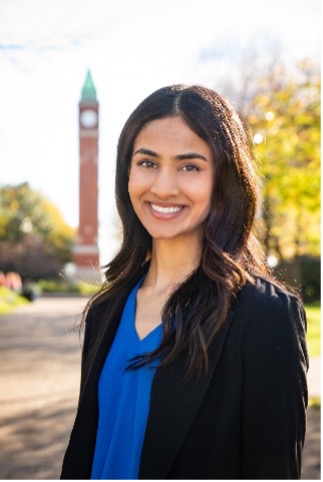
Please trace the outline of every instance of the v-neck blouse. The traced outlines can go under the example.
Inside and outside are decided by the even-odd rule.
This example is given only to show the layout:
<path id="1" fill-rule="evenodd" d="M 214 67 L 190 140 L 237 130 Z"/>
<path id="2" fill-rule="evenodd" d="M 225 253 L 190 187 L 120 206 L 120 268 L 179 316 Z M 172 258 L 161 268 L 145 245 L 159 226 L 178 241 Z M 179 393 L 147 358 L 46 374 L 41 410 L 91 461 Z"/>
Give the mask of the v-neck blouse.
<path id="1" fill-rule="evenodd" d="M 158 364 L 158 361 L 135 370 L 126 370 L 132 357 L 155 350 L 159 346 L 162 335 L 162 325 L 158 326 L 144 338 L 140 340 L 135 328 L 135 315 L 137 290 L 142 283 L 142 279 L 130 293 L 126 302 L 116 336 L 107 357 L 100 376 L 98 387 L 99 417 L 95 450 L 92 468 L 91 479 L 138 479 L 140 460 L 142 448 L 148 416 L 152 381 Z"/>

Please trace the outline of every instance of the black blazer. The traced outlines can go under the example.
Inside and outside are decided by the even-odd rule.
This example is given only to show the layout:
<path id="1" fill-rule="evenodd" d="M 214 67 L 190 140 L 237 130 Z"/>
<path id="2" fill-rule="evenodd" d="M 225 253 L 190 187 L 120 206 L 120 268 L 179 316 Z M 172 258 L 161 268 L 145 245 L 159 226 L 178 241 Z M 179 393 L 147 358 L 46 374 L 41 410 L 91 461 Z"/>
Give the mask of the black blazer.
<path id="1" fill-rule="evenodd" d="M 300 479 L 301 455 L 305 435 L 307 396 L 306 376 L 308 361 L 305 338 L 305 315 L 301 304 L 296 297 L 258 277 L 255 285 L 248 283 L 241 289 L 226 321 L 225 326 L 213 342 L 210 351 L 210 368 L 208 377 L 202 381 L 187 383 L 183 381 L 185 369 L 185 352 L 165 371 L 157 370 L 152 386 L 150 408 L 141 459 L 139 479 Z M 143 273 L 139 273 L 128 286 L 117 293 L 104 295 L 90 310 L 87 316 L 83 349 L 80 395 L 76 418 L 62 467 L 61 479 L 89 479 L 95 447 L 98 416 L 97 386 L 101 370 L 117 329 L 127 295 Z"/>

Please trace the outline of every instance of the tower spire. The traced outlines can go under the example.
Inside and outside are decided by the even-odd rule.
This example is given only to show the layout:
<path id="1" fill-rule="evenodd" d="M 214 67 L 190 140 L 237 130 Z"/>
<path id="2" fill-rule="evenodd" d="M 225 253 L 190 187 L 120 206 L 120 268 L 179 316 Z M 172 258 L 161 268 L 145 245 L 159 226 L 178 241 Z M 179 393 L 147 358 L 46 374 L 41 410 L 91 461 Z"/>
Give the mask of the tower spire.
<path id="1" fill-rule="evenodd" d="M 97 101 L 96 92 L 96 90 L 90 70 L 88 68 L 84 84 L 82 89 L 81 96 L 81 101 Z"/>

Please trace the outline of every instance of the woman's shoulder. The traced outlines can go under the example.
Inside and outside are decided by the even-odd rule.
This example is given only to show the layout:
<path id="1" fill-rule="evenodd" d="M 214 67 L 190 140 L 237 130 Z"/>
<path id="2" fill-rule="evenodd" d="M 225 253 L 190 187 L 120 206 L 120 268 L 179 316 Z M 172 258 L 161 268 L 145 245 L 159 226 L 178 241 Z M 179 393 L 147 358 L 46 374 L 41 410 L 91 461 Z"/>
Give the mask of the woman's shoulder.
<path id="1" fill-rule="evenodd" d="M 298 364 L 302 360 L 303 366 L 307 368 L 308 360 L 306 341 L 306 317 L 303 305 L 298 295 L 274 280 L 270 280 L 260 277 L 256 277 L 253 283 L 247 282 L 237 295 L 231 329 L 233 336 L 238 336 L 241 344 L 244 360 L 250 360 L 249 367 L 263 367 L 265 362 L 270 366 L 274 363 L 283 366 L 293 363 Z"/>
<path id="2" fill-rule="evenodd" d="M 249 302 L 272 304 L 278 304 L 294 301 L 301 303 L 301 299 L 297 293 L 292 290 L 294 289 L 286 287 L 284 284 L 273 278 L 269 279 L 261 276 L 254 276 L 252 280 L 246 282 L 237 295 L 237 299 Z"/>
<path id="3" fill-rule="evenodd" d="M 241 289 L 237 295 L 234 305 L 234 309 L 238 313 L 247 315 L 249 320 L 272 320 L 272 323 L 279 322 L 283 319 L 285 320 L 298 318 L 305 322 L 305 311 L 300 297 L 290 289 L 274 279 L 269 279 L 259 276 L 255 276 L 252 282 L 248 281 Z"/>

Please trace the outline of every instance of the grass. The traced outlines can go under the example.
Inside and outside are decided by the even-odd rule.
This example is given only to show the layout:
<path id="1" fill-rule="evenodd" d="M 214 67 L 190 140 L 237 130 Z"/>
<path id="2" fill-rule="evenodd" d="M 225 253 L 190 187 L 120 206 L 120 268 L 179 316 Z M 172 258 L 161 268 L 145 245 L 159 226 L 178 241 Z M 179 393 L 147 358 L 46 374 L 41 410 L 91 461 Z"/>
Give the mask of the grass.
<path id="1" fill-rule="evenodd" d="M 13 291 L 8 289 L 4 287 L 0 287 L 0 315 L 6 314 L 10 312 L 17 306 L 28 303 L 28 301 Z"/>
<path id="2" fill-rule="evenodd" d="M 314 408 L 316 409 L 320 409 L 321 407 L 321 398 L 319 397 L 310 397 L 308 401 L 308 407 Z"/>
<path id="3" fill-rule="evenodd" d="M 42 280 L 38 280 L 36 284 L 41 289 L 42 293 L 65 293 L 78 294 L 83 295 L 90 296 L 98 292 L 101 286 L 98 284 L 80 281 L 74 283 L 70 283 L 66 280 L 62 279 L 50 279 L 46 280 L 44 279 Z"/>
<path id="4" fill-rule="evenodd" d="M 310 357 L 320 356 L 320 331 L 321 326 L 320 321 L 321 309 L 319 305 L 315 306 L 311 305 L 312 306 L 306 305 L 305 309 L 307 317 L 307 339 L 309 354 Z"/>

